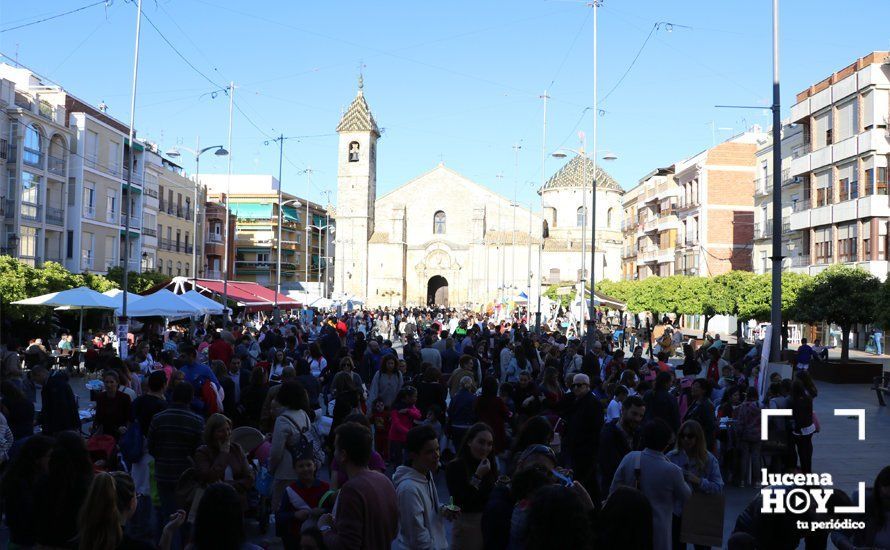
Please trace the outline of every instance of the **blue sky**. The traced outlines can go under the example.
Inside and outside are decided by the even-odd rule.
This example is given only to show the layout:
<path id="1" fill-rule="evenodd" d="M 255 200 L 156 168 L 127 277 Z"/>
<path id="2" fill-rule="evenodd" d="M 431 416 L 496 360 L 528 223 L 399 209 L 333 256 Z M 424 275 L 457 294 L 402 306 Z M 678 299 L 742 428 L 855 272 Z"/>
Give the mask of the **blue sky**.
<path id="1" fill-rule="evenodd" d="M 203 146 L 226 142 L 227 98 L 214 92 L 216 84 L 237 83 L 233 159 L 235 173 L 278 173 L 277 146 L 263 144 L 272 135 L 312 136 L 288 141 L 283 171 L 284 190 L 319 201 L 323 190 L 336 191 L 336 126 L 341 110 L 354 98 L 359 65 L 364 64 L 365 94 L 384 134 L 379 145 L 378 192 L 379 196 L 435 166 L 439 161 L 505 195 L 531 202 L 542 177 L 542 91 L 549 88 L 547 151 L 578 146 L 577 130 L 592 133 L 592 17 L 586 4 L 569 1 L 308 2 L 205 0 L 144 0 L 145 15 L 196 69 L 189 67 L 144 19 L 136 121 L 139 134 L 168 148 L 179 143 L 193 147 L 198 135 Z M 607 0 L 599 11 L 599 87 L 601 100 L 626 70 L 656 23 L 665 22 L 652 35 L 622 83 L 599 106 L 599 147 L 620 157 L 605 167 L 626 189 L 652 169 L 685 158 L 754 123 L 769 125 L 768 110 L 716 110 L 715 104 L 769 105 L 771 90 L 771 1 L 687 0 L 682 2 Z M 96 6 L 56 19 L 0 34 L 0 51 L 55 81 L 79 97 L 95 104 L 105 100 L 112 115 L 128 121 L 136 3 L 117 0 L 109 7 Z M 782 111 L 786 117 L 795 94 L 870 51 L 890 48 L 885 17 L 863 17 L 885 1 L 784 0 L 781 13 Z M 44 0 L 40 2 L 4 2 L 0 8 L 0 30 L 89 4 L 89 0 Z M 201 171 L 225 172 L 226 161 L 205 157 Z M 564 161 L 547 157 L 545 169 L 549 177 Z M 308 188 L 306 167 L 312 167 L 312 185 Z"/>

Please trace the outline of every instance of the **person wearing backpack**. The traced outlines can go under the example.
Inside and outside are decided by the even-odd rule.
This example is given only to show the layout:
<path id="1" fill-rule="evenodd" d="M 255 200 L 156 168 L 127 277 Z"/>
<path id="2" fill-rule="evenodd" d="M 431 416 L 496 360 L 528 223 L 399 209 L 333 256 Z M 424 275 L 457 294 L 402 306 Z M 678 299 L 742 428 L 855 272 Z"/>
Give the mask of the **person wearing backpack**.
<path id="1" fill-rule="evenodd" d="M 273 404 L 273 414 L 277 412 L 272 435 L 272 445 L 270 457 L 270 470 L 274 479 L 272 498 L 272 510 L 278 510 L 284 490 L 299 477 L 295 467 L 295 461 L 291 451 L 298 449 L 303 438 L 308 438 L 311 430 L 311 420 L 309 414 L 310 409 L 306 392 L 297 381 L 288 381 L 282 384 Z"/>

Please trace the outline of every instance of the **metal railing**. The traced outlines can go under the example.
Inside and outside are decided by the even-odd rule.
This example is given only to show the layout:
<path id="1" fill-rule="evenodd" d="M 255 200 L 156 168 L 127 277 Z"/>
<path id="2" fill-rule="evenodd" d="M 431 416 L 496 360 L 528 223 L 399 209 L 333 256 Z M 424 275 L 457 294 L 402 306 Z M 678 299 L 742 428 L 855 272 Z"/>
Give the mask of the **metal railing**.
<path id="1" fill-rule="evenodd" d="M 221 243 L 223 242 L 223 238 L 221 234 L 211 233 L 209 233 L 207 238 L 207 242 L 216 243 Z"/>
<path id="2" fill-rule="evenodd" d="M 129 169 L 125 168 L 123 171 L 122 179 L 126 181 L 129 177 L 132 184 L 138 185 L 142 185 L 143 178 L 142 174 L 135 171 L 131 172 Z"/>
<path id="3" fill-rule="evenodd" d="M 805 267 L 810 265 L 810 258 L 809 254 L 801 254 L 803 255 L 790 256 L 789 258 L 791 267 Z"/>
<path id="4" fill-rule="evenodd" d="M 48 155 L 48 171 L 52 174 L 64 177 L 65 175 L 65 160 L 62 158 L 56 157 L 52 155 Z"/>
<path id="5" fill-rule="evenodd" d="M 144 226 L 142 228 L 142 234 L 146 236 L 156 237 L 157 236 L 157 232 L 156 228 L 151 228 Z"/>
<path id="6" fill-rule="evenodd" d="M 756 239 L 765 238 L 772 236 L 773 232 L 772 227 L 772 219 L 767 219 L 766 223 L 755 223 L 754 230 L 755 235 L 754 235 Z"/>
<path id="7" fill-rule="evenodd" d="M 222 279 L 222 272 L 218 270 L 205 270 L 204 273 L 204 277 L 210 279 Z"/>
<path id="8" fill-rule="evenodd" d="M 130 230 L 137 231 L 141 229 L 142 223 L 142 219 L 140 215 L 134 215 L 131 217 L 127 214 L 121 214 L 121 226 L 124 227 L 127 223 L 128 217 L 130 217 L 129 222 Z"/>
<path id="9" fill-rule="evenodd" d="M 60 208 L 48 207 L 46 209 L 46 222 L 49 223 L 60 226 L 64 226 L 64 210 Z"/>
<path id="10" fill-rule="evenodd" d="M 5 199 L 3 206 L 4 217 L 10 218 L 14 217 L 15 213 L 15 207 L 16 203 L 15 199 Z"/>
<path id="11" fill-rule="evenodd" d="M 42 208 L 41 206 L 33 203 L 23 202 L 21 204 L 20 214 L 22 219 L 30 220 L 35 221 L 39 220 Z"/>
<path id="12" fill-rule="evenodd" d="M 159 196 L 158 188 L 153 186 L 150 186 L 146 185 L 143 190 L 144 194 L 149 197 L 158 198 Z"/>
<path id="13" fill-rule="evenodd" d="M 87 269 L 92 270 L 94 265 L 94 257 L 90 256 L 85 257 L 83 255 L 81 258 L 81 269 Z"/>
<path id="14" fill-rule="evenodd" d="M 97 155 L 93 154 L 88 154 L 83 157 L 85 166 L 86 166 L 92 169 L 98 169 L 98 160 Z"/>
<path id="15" fill-rule="evenodd" d="M 698 240 L 697 236 L 693 236 L 691 237 L 686 237 L 684 240 L 685 245 L 689 246 L 696 245 L 698 244 Z"/>
<path id="16" fill-rule="evenodd" d="M 792 203 L 792 212 L 802 212 L 810 209 L 810 202 L 808 198 L 804 200 L 800 200 Z"/>
<path id="17" fill-rule="evenodd" d="M 117 220 L 117 215 L 116 211 L 112 210 L 107 210 L 106 213 L 106 221 L 110 223 L 115 223 Z"/>
<path id="18" fill-rule="evenodd" d="M 35 167 L 42 168 L 43 164 L 43 159 L 44 155 L 42 151 L 26 148 L 28 147 L 23 148 L 22 162 L 27 165 Z"/>
<path id="19" fill-rule="evenodd" d="M 83 208 L 83 216 L 86 218 L 91 219 L 95 219 L 95 207 L 93 206 L 84 205 Z"/>
<path id="20" fill-rule="evenodd" d="M 791 231 L 790 216 L 784 216 L 782 219 L 782 233 L 786 233 Z"/>

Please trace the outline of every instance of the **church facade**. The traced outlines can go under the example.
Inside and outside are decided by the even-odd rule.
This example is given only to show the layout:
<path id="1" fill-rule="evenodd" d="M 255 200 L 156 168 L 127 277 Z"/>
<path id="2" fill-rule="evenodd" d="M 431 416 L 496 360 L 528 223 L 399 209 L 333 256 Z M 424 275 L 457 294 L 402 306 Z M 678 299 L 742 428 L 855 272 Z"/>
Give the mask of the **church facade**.
<path id="1" fill-rule="evenodd" d="M 590 210 L 583 184 L 589 192 L 593 179 L 592 161 L 577 156 L 563 166 L 540 190 L 543 213 L 515 203 L 441 164 L 378 198 L 376 190 L 377 142 L 381 135 L 360 85 L 358 94 L 344 113 L 337 127 L 339 137 L 334 279 L 335 297 L 356 296 L 370 306 L 428 305 L 477 306 L 529 296 L 533 309 L 539 293 L 551 284 L 572 285 L 580 281 L 582 260 L 587 278 L 590 268 L 590 243 L 588 234 L 582 254 L 582 222 L 589 234 Z M 598 280 L 620 278 L 621 236 L 621 187 L 598 166 L 596 218 L 597 233 L 595 275 Z"/>

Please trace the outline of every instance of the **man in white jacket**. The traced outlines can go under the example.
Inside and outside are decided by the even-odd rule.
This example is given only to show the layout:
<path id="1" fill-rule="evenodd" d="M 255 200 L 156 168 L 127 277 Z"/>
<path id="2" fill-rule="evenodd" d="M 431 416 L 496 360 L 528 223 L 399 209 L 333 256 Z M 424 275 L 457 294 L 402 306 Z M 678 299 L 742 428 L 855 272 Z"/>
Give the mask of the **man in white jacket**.
<path id="1" fill-rule="evenodd" d="M 411 429 L 408 433 L 405 447 L 408 453 L 410 466 L 399 466 L 393 477 L 393 482 L 396 487 L 399 513 L 399 535 L 391 548 L 399 550 L 443 550 L 449 547 L 443 519 L 452 519 L 460 513 L 439 502 L 434 476 L 439 464 L 440 453 L 437 432 L 429 426 L 423 425 Z"/>

